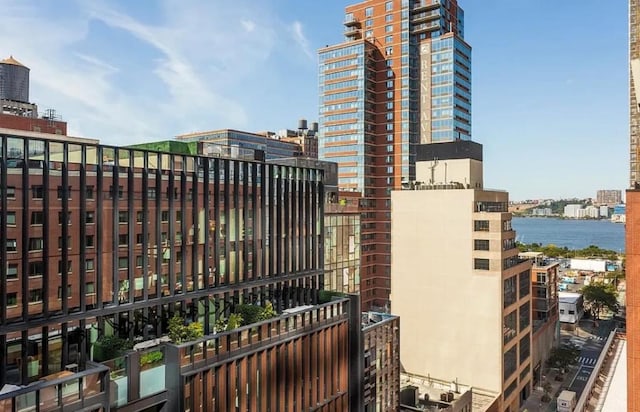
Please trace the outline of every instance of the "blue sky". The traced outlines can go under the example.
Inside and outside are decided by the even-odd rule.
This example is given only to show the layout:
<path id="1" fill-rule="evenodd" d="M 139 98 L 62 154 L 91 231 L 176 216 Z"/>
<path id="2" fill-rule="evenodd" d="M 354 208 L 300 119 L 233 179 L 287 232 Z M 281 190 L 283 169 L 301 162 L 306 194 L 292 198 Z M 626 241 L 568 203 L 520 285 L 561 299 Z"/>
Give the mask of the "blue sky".
<path id="1" fill-rule="evenodd" d="M 0 57 L 13 56 L 31 68 L 31 98 L 41 109 L 54 108 L 69 123 L 70 134 L 98 138 L 107 144 L 126 144 L 170 138 L 178 134 L 220 128 L 236 128 L 253 131 L 294 128 L 298 118 L 317 119 L 318 106 L 316 49 L 342 41 L 345 0 L 234 0 L 83 1 L 60 0 L 45 2 L 0 0 Z M 473 46 L 473 139 L 485 145 L 485 186 L 509 191 L 512 201 L 533 198 L 594 197 L 597 189 L 623 189 L 628 185 L 627 2 L 623 0 L 459 0 L 465 11 L 465 38 Z"/>

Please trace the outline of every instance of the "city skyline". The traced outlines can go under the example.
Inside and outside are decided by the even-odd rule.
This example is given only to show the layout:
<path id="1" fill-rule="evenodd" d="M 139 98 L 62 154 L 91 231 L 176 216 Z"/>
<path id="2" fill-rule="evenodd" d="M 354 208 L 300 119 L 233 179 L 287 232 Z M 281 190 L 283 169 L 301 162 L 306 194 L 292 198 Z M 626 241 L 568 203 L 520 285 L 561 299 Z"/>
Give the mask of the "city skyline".
<path id="1" fill-rule="evenodd" d="M 0 12 L 4 24 L 0 31 L 1 57 L 13 56 L 32 69 L 32 101 L 54 108 L 69 124 L 69 134 L 97 138 L 106 144 L 135 143 L 170 138 L 178 134 L 218 128 L 238 128 L 249 131 L 274 130 L 295 126 L 297 118 L 318 119 L 318 91 L 317 49 L 342 41 L 341 27 L 347 0 L 320 2 L 266 2 L 259 5 L 191 2 L 187 6 L 167 0 L 155 8 L 112 2 L 85 4 L 63 1 L 54 7 L 26 3 L 6 5 Z M 620 158 L 628 158 L 627 131 L 627 4 L 614 2 L 605 15 L 600 14 L 602 2 L 586 1 L 579 8 L 549 2 L 517 3 L 496 0 L 488 2 L 460 1 L 466 13 L 465 37 L 473 47 L 473 139 L 485 145 L 486 185 L 510 191 L 512 200 L 593 195 L 598 188 L 617 189 L 627 185 L 628 172 Z M 30 27 L 30 36 L 21 35 L 19 27 Z M 597 25 L 608 30 L 589 32 Z M 575 21 L 568 31 L 566 21 Z"/>

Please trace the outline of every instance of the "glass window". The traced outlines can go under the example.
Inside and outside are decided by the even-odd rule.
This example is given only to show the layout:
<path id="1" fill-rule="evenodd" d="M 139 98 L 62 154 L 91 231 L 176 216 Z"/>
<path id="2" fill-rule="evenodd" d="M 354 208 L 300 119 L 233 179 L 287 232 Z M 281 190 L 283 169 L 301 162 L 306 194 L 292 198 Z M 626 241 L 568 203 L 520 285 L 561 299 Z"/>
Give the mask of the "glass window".
<path id="1" fill-rule="evenodd" d="M 516 302 L 517 296 L 516 289 L 517 279 L 516 281 L 517 276 L 515 275 L 503 281 L 504 288 L 503 291 L 503 300 L 505 308 L 512 304 Z"/>
<path id="2" fill-rule="evenodd" d="M 42 250 L 44 245 L 43 238 L 29 238 L 29 243 L 28 250 L 31 251 L 35 251 Z"/>
<path id="3" fill-rule="evenodd" d="M 385 11 L 388 11 L 386 12 L 393 10 L 393 1 L 387 1 L 385 5 Z"/>
<path id="4" fill-rule="evenodd" d="M 29 277 L 34 277 L 41 276 L 44 274 L 45 266 L 43 261 L 39 261 L 35 262 L 29 262 Z"/>
<path id="5" fill-rule="evenodd" d="M 530 304 L 531 303 L 527 302 L 519 307 L 519 330 L 522 331 L 527 328 L 530 324 L 530 320 L 531 316 L 530 311 Z"/>
<path id="6" fill-rule="evenodd" d="M 530 291 L 531 283 L 530 270 L 527 270 L 519 274 L 519 298 L 521 299 L 526 296 L 529 295 Z"/>
<path id="7" fill-rule="evenodd" d="M 489 240 L 474 239 L 474 250 L 488 251 L 490 245 Z"/>
<path id="8" fill-rule="evenodd" d="M 521 365 L 529 359 L 530 355 L 530 350 L 531 346 L 530 339 L 530 334 L 528 334 L 520 340 L 519 347 L 519 364 Z"/>
<path id="9" fill-rule="evenodd" d="M 94 236 L 92 235 L 86 235 L 85 240 L 85 246 L 89 248 L 95 247 L 94 246 Z"/>
<path id="10" fill-rule="evenodd" d="M 161 218 L 162 222 L 168 222 L 169 220 L 169 211 L 162 211 L 161 214 Z"/>
<path id="11" fill-rule="evenodd" d="M 504 380 L 506 380 L 516 371 L 517 367 L 517 345 L 514 345 L 510 350 L 504 353 Z"/>
<path id="12" fill-rule="evenodd" d="M 94 260 L 92 259 L 87 259 L 85 263 L 86 265 L 86 270 L 90 271 L 94 270 Z"/>
<path id="13" fill-rule="evenodd" d="M 489 221 L 487 220 L 475 220 L 474 223 L 474 231 L 489 231 Z"/>
<path id="14" fill-rule="evenodd" d="M 17 306 L 17 293 L 13 292 L 15 293 L 7 293 L 7 305 L 8 307 L 12 307 Z"/>
<path id="15" fill-rule="evenodd" d="M 95 215 L 94 212 L 86 212 L 85 217 L 86 224 L 93 224 L 95 219 Z"/>
<path id="16" fill-rule="evenodd" d="M 44 215 L 43 211 L 33 211 L 31 214 L 31 224 L 34 225 L 42 225 L 44 222 Z"/>
<path id="17" fill-rule="evenodd" d="M 393 20 L 393 15 L 391 14 L 387 14 L 385 17 L 385 22 L 392 22 Z"/>
<path id="18" fill-rule="evenodd" d="M 385 42 L 388 43 L 393 43 L 393 35 L 389 35 L 385 37 Z"/>
<path id="19" fill-rule="evenodd" d="M 95 284 L 92 282 L 88 282 L 90 283 L 86 283 L 86 294 L 94 294 L 95 292 Z"/>
<path id="20" fill-rule="evenodd" d="M 17 250 L 17 240 L 15 239 L 7 239 L 7 241 L 6 248 L 7 252 L 16 252 Z"/>
<path id="21" fill-rule="evenodd" d="M 6 276 L 7 279 L 17 279 L 18 275 L 18 266 L 17 264 L 13 264 L 9 263 L 7 267 Z"/>
<path id="22" fill-rule="evenodd" d="M 370 17 L 373 16 L 373 7 L 367 7 L 365 10 L 365 15 L 366 17 Z"/>
<path id="23" fill-rule="evenodd" d="M 43 199 L 44 197 L 44 190 L 43 186 L 39 185 L 35 185 L 37 186 L 32 186 L 32 198 L 35 199 Z"/>
<path id="24" fill-rule="evenodd" d="M 385 32 L 388 33 L 392 32 L 393 30 L 393 25 L 388 25 L 386 26 L 385 27 Z"/>
<path id="25" fill-rule="evenodd" d="M 7 212 L 6 219 L 7 226 L 8 225 L 12 225 L 12 226 L 16 225 L 16 212 Z"/>
<path id="26" fill-rule="evenodd" d="M 85 191 L 86 200 L 87 199 L 94 199 L 94 186 L 86 186 Z"/>
<path id="27" fill-rule="evenodd" d="M 67 288 L 67 298 L 70 299 L 72 294 L 71 285 L 68 285 Z M 58 299 L 62 299 L 62 288 L 63 287 L 59 286 L 57 295 Z"/>
<path id="28" fill-rule="evenodd" d="M 124 211 L 120 211 L 118 214 L 118 219 L 119 223 L 128 223 L 128 212 Z"/>
<path id="29" fill-rule="evenodd" d="M 42 302 L 43 297 L 42 293 L 42 289 L 38 288 L 39 289 L 33 289 L 29 291 L 29 303 L 37 303 Z"/>
<path id="30" fill-rule="evenodd" d="M 490 268 L 490 263 L 489 259 L 483 259 L 475 258 L 474 261 L 474 269 L 479 270 L 489 270 Z"/>
<path id="31" fill-rule="evenodd" d="M 504 334 L 503 338 L 503 342 L 505 345 L 513 339 L 517 334 L 517 314 L 515 310 L 508 314 L 504 316 L 503 333 Z"/>
<path id="32" fill-rule="evenodd" d="M 120 246 L 124 246 L 128 245 L 128 235 L 126 234 L 119 234 L 118 239 L 118 245 Z"/>
<path id="33" fill-rule="evenodd" d="M 118 260 L 118 268 L 120 269 L 124 269 L 128 268 L 128 258 L 126 257 L 119 257 Z"/>
<path id="34" fill-rule="evenodd" d="M 6 189 L 6 197 L 9 199 L 15 199 L 15 187 L 9 186 Z"/>

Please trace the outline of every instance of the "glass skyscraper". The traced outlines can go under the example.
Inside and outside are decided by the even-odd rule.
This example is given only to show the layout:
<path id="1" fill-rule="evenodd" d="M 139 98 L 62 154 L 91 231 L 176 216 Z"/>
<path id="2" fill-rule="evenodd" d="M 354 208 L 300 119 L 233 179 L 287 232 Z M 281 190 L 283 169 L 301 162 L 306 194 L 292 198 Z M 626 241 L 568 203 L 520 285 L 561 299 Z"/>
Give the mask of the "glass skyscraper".
<path id="1" fill-rule="evenodd" d="M 387 308 L 390 284 L 390 191 L 401 187 L 401 182 L 415 180 L 415 145 L 471 139 L 471 48 L 464 40 L 464 13 L 455 0 L 367 0 L 345 8 L 345 42 L 320 49 L 319 56 L 320 133 L 319 141 L 319 158 L 339 163 L 339 185 L 341 190 L 361 193 L 362 225 L 362 243 L 361 288 L 363 309 Z"/>

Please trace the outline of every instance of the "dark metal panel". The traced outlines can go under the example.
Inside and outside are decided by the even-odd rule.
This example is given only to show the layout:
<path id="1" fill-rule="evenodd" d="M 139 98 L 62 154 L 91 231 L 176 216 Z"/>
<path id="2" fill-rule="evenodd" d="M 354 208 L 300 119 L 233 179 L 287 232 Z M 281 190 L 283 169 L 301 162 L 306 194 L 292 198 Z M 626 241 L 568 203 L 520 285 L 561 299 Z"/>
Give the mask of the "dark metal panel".
<path id="1" fill-rule="evenodd" d="M 68 302 L 69 269 L 68 265 L 69 251 L 69 199 L 71 195 L 69 188 L 69 158 L 68 154 L 69 150 L 69 146 L 66 141 L 63 145 L 62 180 L 62 221 L 60 222 L 62 231 L 62 259 L 61 286 L 62 309 L 62 313 L 66 315 L 69 311 Z"/>

